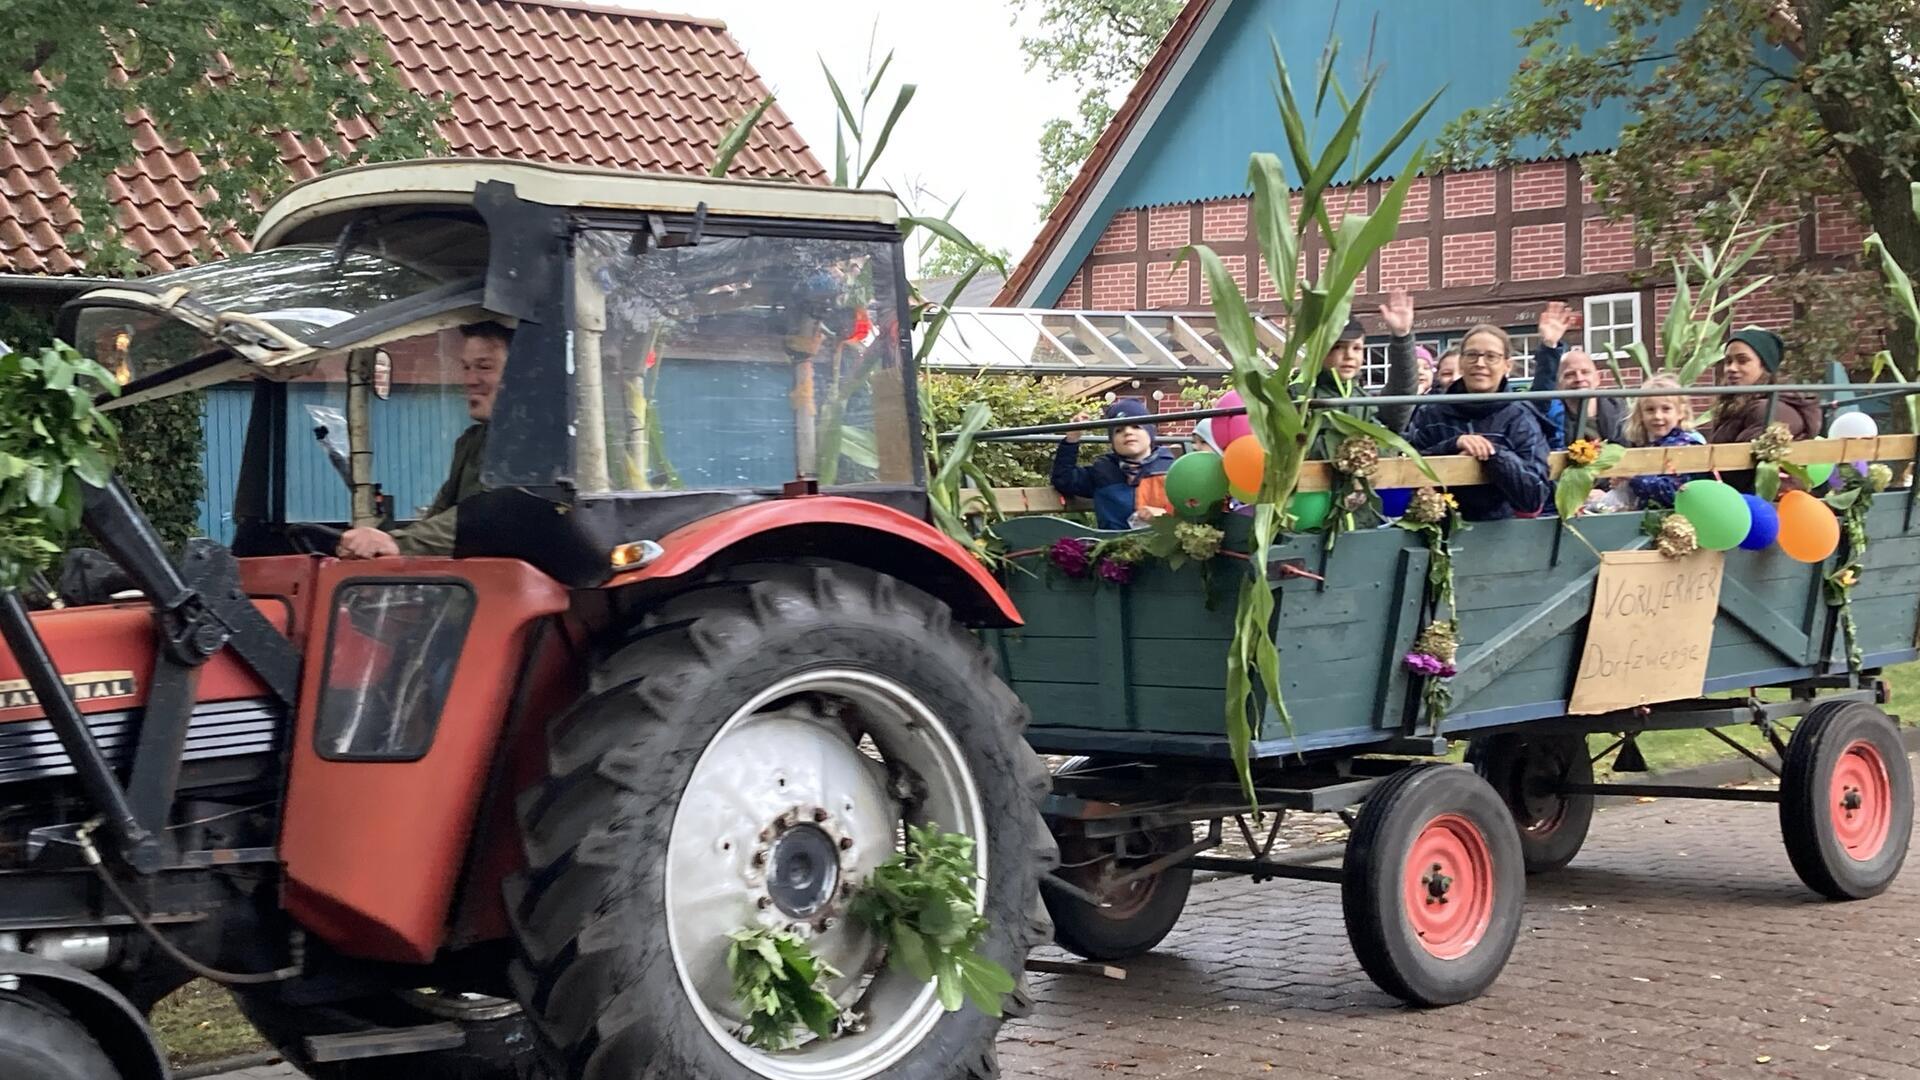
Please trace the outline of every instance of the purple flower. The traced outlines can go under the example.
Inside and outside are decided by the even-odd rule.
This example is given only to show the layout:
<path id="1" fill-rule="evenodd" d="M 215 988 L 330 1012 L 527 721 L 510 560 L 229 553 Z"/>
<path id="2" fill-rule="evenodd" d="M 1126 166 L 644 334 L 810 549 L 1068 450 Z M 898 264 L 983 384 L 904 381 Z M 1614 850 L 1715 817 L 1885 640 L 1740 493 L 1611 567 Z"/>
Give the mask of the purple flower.
<path id="1" fill-rule="evenodd" d="M 1425 677 L 1452 678 L 1458 671 L 1452 664 L 1426 653 L 1413 652 L 1406 655 L 1405 663 L 1410 671 Z"/>
<path id="2" fill-rule="evenodd" d="M 1122 585 L 1130 583 L 1133 575 L 1133 568 L 1132 564 L 1103 556 L 1099 561 L 1096 569 L 1100 579 L 1113 584 Z"/>
<path id="3" fill-rule="evenodd" d="M 1073 578 L 1085 578 L 1090 570 L 1090 553 L 1093 545 L 1091 541 L 1079 538 L 1064 537 L 1052 543 L 1047 552 L 1048 558 L 1059 570 Z"/>

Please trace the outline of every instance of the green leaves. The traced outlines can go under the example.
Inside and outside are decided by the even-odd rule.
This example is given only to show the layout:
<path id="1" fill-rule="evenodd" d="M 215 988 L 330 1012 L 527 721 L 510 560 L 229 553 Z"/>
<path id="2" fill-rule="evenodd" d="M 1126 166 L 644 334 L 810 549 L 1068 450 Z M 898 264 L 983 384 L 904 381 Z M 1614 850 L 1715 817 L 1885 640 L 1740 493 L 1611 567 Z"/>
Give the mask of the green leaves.
<path id="1" fill-rule="evenodd" d="M 728 964 L 734 997 L 747 1013 L 739 1038 L 757 1049 L 772 1051 L 791 1049 L 801 1041 L 803 1030 L 825 1039 L 833 1036 L 842 1011 L 828 992 L 829 983 L 841 974 L 815 956 L 807 942 L 788 932 L 756 927 L 729 934 Z"/>
<path id="2" fill-rule="evenodd" d="M 32 354 L 8 352 L 0 356 L 0 473 L 0 588 L 16 587 L 60 550 L 60 542 L 81 524 L 83 483 L 102 485 L 110 478 L 120 430 L 94 403 L 95 394 L 116 395 L 120 387 L 106 370 L 60 342 Z"/>
<path id="3" fill-rule="evenodd" d="M 5 7 L 5 25 L 22 30 L 0 38 L 0 98 L 48 97 L 79 153 L 57 163 L 59 179 L 71 189 L 84 229 L 67 242 L 93 273 L 144 270 L 114 222 L 106 191 L 112 173 L 137 161 L 143 136 L 126 118 L 145 112 L 163 143 L 196 154 L 206 171 L 188 184 L 208 223 L 204 255 L 231 236 L 247 236 L 261 195 L 275 193 L 293 180 L 289 160 L 317 161 L 322 170 L 363 162 L 432 156 L 446 149 L 435 125 L 448 114 L 445 100 L 412 90 L 397 77 L 386 40 L 372 19 L 345 26 L 333 7 L 285 0 L 179 0 L 159 18 L 150 4 L 116 0 L 76 5 L 55 0 L 11 0 Z M 299 140 L 309 156 L 284 156 L 281 136 Z M 364 131 L 353 147 L 343 144 L 340 131 Z"/>
<path id="4" fill-rule="evenodd" d="M 934 982 L 943 1007 L 954 1012 L 970 1000 L 979 1011 L 996 1018 L 1002 1014 L 1002 998 L 1016 987 L 1012 974 L 978 950 L 989 926 L 980 913 L 975 888 L 974 840 L 963 835 L 946 833 L 931 823 L 907 826 L 908 847 L 878 867 L 854 895 L 849 914 L 888 941 L 890 965 L 917 979 Z"/>
<path id="5" fill-rule="evenodd" d="M 1411 447 L 1378 424 L 1309 408 L 1325 356 L 1349 318 L 1355 281 L 1376 252 L 1393 238 L 1407 191 L 1421 166 L 1420 149 L 1408 154 L 1373 214 L 1346 214 L 1334 229 L 1322 196 L 1344 166 L 1353 159 L 1378 77 L 1372 74 L 1350 99 L 1331 75 L 1338 48 L 1331 44 L 1322 58 L 1312 102 L 1312 123 L 1295 92 L 1283 55 L 1273 41 L 1273 89 L 1287 156 L 1256 152 L 1249 161 L 1253 224 L 1288 332 L 1275 354 L 1262 349 L 1246 298 L 1218 255 L 1203 244 L 1181 253 L 1198 259 L 1212 296 L 1217 329 L 1233 363 L 1232 381 L 1246 405 L 1249 423 L 1268 454 L 1250 555 L 1257 572 L 1242 586 L 1228 658 L 1225 727 L 1244 795 L 1254 802 L 1249 754 L 1259 728 L 1257 689 L 1288 727 L 1273 631 L 1274 597 L 1265 573 L 1272 545 L 1283 528 L 1283 509 L 1297 487 L 1300 467 L 1327 422 L 1350 434 L 1364 434 L 1413 457 Z M 1396 156 L 1435 100 L 1430 98 L 1384 142 L 1360 176 L 1370 175 Z M 1316 280 L 1298 265 L 1303 235 L 1318 226 L 1330 250 L 1324 271 Z M 1331 138 L 1317 147 L 1312 136 L 1330 95 L 1335 103 Z M 1297 212 L 1289 195 L 1289 170 L 1300 186 Z"/>
<path id="6" fill-rule="evenodd" d="M 1613 443 L 1601 444 L 1594 462 L 1584 465 L 1567 464 L 1556 483 L 1554 498 L 1557 512 L 1563 523 L 1572 521 L 1595 488 L 1596 483 L 1602 474 L 1619 463 L 1627 449 L 1622 445 Z"/>
<path id="7" fill-rule="evenodd" d="M 713 163 L 709 166 L 707 175 L 718 178 L 726 175 L 740 151 L 744 148 L 761 119 L 774 102 L 774 95 L 768 94 L 731 127 L 717 147 Z"/>

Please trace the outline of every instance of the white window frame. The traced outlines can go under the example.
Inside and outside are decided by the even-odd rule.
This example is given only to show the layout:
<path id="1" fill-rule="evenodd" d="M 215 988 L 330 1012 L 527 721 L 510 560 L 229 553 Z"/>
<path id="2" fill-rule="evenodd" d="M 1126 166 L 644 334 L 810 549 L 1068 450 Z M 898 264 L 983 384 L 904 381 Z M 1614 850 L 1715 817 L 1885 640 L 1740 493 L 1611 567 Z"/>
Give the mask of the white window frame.
<path id="1" fill-rule="evenodd" d="M 1602 349 L 1594 347 L 1596 331 L 1611 334 L 1622 329 L 1630 330 L 1630 342 L 1641 342 L 1641 295 L 1638 291 L 1589 296 L 1584 299 L 1582 312 L 1583 346 L 1599 362 L 1625 359 L 1627 354 L 1622 348 Z M 1631 305 L 1631 325 L 1611 321 L 1612 305 L 1627 300 Z M 1593 314 L 1595 306 L 1605 304 L 1609 318 L 1596 322 Z"/>

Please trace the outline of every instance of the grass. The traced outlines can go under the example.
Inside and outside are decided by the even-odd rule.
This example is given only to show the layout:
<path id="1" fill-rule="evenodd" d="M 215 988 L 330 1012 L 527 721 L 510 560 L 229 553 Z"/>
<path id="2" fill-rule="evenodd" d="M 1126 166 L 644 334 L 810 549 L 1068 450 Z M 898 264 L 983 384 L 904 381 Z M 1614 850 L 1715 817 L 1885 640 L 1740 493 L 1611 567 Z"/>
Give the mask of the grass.
<path id="1" fill-rule="evenodd" d="M 174 1069 L 271 1049 L 238 1010 L 228 990 L 206 980 L 195 980 L 160 1002 L 150 1016 L 151 1024 Z"/>

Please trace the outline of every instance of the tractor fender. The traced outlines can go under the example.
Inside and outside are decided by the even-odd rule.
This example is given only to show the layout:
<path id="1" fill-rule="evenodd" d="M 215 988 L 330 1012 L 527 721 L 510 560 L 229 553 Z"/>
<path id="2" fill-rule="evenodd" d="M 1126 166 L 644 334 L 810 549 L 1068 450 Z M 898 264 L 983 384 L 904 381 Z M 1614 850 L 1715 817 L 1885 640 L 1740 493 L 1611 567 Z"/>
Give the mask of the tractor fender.
<path id="1" fill-rule="evenodd" d="M 929 523 L 882 504 L 850 497 L 821 495 L 775 499 L 726 510 L 677 529 L 658 541 L 662 552 L 648 564 L 616 575 L 602 587 L 612 589 L 670 581 L 703 571 L 717 563 L 800 557 L 823 557 L 864 567 L 901 579 L 946 602 L 962 622 L 970 626 L 1003 628 L 1022 625 L 1019 613 L 1003 587 L 966 548 Z"/>
<path id="2" fill-rule="evenodd" d="M 16 979 L 22 988 L 36 993 L 60 1006 L 93 1035 L 118 1069 L 117 1080 L 168 1080 L 169 1074 L 165 1056 L 141 1013 L 118 990 L 78 967 L 26 953 L 0 950 L 0 985 Z"/>

